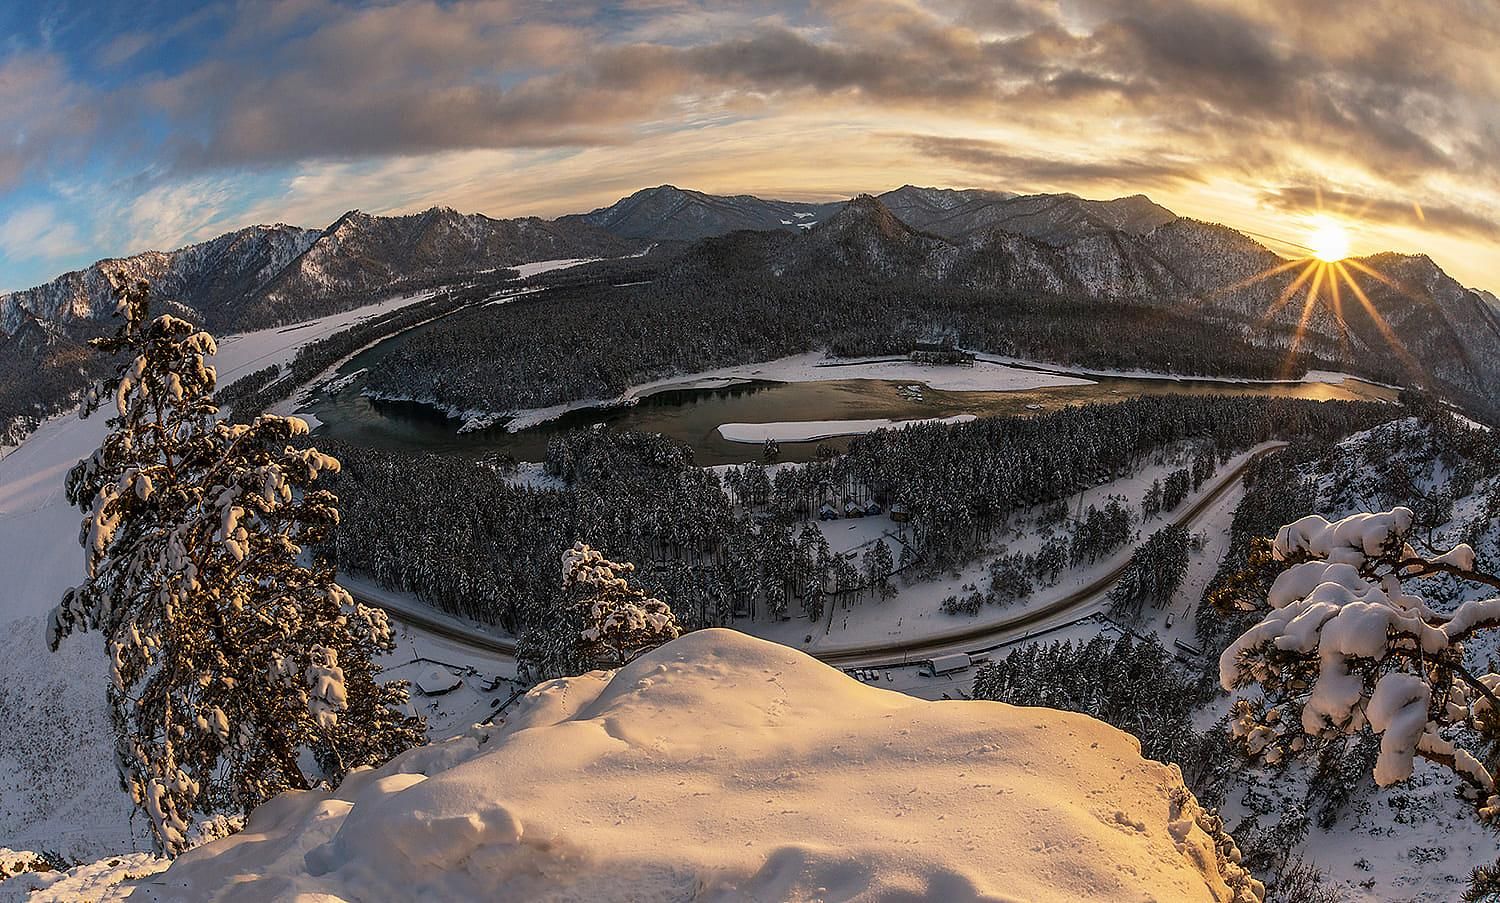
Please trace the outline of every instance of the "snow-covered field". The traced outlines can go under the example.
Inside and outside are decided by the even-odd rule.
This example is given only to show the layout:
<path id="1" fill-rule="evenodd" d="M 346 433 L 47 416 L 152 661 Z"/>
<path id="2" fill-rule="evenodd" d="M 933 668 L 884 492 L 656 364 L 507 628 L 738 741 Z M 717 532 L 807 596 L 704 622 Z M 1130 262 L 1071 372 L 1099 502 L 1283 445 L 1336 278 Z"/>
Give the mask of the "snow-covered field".
<path id="1" fill-rule="evenodd" d="M 959 423 L 975 420 L 975 414 L 960 414 L 943 418 L 931 418 L 894 421 L 887 418 L 807 421 L 784 421 L 760 423 L 725 423 L 717 428 L 718 433 L 727 441 L 745 443 L 762 443 L 768 440 L 783 442 L 813 441 L 841 436 L 864 434 L 882 429 L 898 429 L 918 424 L 937 423 Z"/>
<path id="2" fill-rule="evenodd" d="M 1037 589 L 1029 597 L 1010 606 L 987 605 L 976 616 L 950 615 L 941 610 L 941 600 L 969 584 L 984 585 L 990 558 L 981 558 L 956 573 L 908 584 L 897 579 L 897 595 L 881 602 L 867 595 L 848 609 L 830 606 L 830 614 L 814 626 L 801 616 L 785 622 L 751 622 L 738 625 L 748 632 L 822 654 L 832 654 L 881 645 L 894 649 L 906 644 L 927 643 L 988 625 L 997 628 L 1052 606 L 1099 582 L 1102 576 L 1126 563 L 1136 543 L 1132 542 L 1091 564 L 1065 570 L 1056 585 Z M 894 549 L 903 528 L 885 516 L 822 522 L 818 524 L 835 553 L 858 548 L 885 534 Z M 1104 505 L 1112 495 L 1123 497 L 1127 505 L 1136 509 L 1150 484 L 1183 465 L 1177 460 L 1148 461 L 1137 473 L 1084 491 L 1080 505 Z M 1075 621 L 1106 609 L 1103 590 L 1068 606 L 1065 612 L 1029 624 L 1015 635 Z M 1231 459 L 1215 476 L 1186 498 L 1176 513 L 1180 513 L 1232 480 L 1228 477 L 1253 454 L 1276 445 L 1268 442 Z M 1014 534 L 1001 540 L 1012 553 L 1034 552 L 1047 538 L 1041 532 L 1022 525 Z M 1226 524 L 1234 509 L 1222 499 L 1199 518 L 1203 524 Z M 1141 537 L 1167 523 L 1165 518 L 1141 525 Z M 1240 496 L 1237 486 L 1225 494 L 1234 500 Z M 877 656 L 882 661 L 891 661 L 891 652 Z M 1218 561 L 1205 565 L 1210 576 Z M 1079 506 L 1076 495 L 1069 504 Z"/>
<path id="3" fill-rule="evenodd" d="M 259 810 L 243 833 L 184 854 L 169 870 L 142 882 L 133 900 L 631 899 L 778 900 L 881 899 L 1080 901 L 1211 901 L 1231 898 L 1177 769 L 1141 759 L 1133 738 L 1085 717 L 993 703 L 928 702 L 862 685 L 798 652 L 721 629 L 689 634 L 620 670 L 555 681 L 536 689 L 506 725 L 404 754 L 378 770 L 354 775 L 335 793 L 286 794 Z"/>
<path id="4" fill-rule="evenodd" d="M 506 428 L 514 432 L 558 418 L 571 411 L 631 404 L 655 393 L 674 390 L 719 388 L 760 380 L 780 382 L 804 382 L 857 379 L 885 380 L 919 384 L 942 391 L 1025 391 L 1044 388 L 1093 384 L 1089 379 L 1010 366 L 987 360 L 977 361 L 973 367 L 921 365 L 903 359 L 875 358 L 834 359 L 819 353 L 807 353 L 756 364 L 736 365 L 684 376 L 674 376 L 633 386 L 614 399 L 587 399 L 541 408 L 515 411 Z"/>
<path id="5" fill-rule="evenodd" d="M 1072 374 L 1081 377 L 1110 377 L 1257 385 L 1276 385 L 1317 383 L 1340 384 L 1353 380 L 1399 391 L 1403 386 L 1377 382 L 1340 371 L 1309 369 L 1300 379 L 1261 379 L 1226 376 L 1190 375 L 1133 368 L 1088 368 L 1063 364 L 1046 363 L 1000 355 L 982 353 L 977 355 L 977 360 L 997 364 L 1039 368 L 1053 373 Z"/>

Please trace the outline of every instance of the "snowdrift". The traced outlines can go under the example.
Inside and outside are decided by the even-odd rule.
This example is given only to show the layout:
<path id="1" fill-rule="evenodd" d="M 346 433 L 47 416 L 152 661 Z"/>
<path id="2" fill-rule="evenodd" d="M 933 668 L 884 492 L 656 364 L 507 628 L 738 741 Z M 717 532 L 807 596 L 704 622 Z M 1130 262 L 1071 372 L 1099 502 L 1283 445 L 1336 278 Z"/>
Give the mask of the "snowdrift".
<path id="1" fill-rule="evenodd" d="M 379 769 L 352 774 L 337 792 L 286 793 L 256 811 L 241 834 L 197 848 L 136 888 L 132 900 L 222 900 L 801 900 L 896 899 L 1071 901 L 1233 901 L 1215 845 L 1175 767 L 1141 759 L 1135 739 L 1085 716 L 985 702 L 930 702 L 867 686 L 790 648 L 716 628 L 688 634 L 620 670 L 543 683 L 525 698 L 509 723 L 405 753 Z"/>

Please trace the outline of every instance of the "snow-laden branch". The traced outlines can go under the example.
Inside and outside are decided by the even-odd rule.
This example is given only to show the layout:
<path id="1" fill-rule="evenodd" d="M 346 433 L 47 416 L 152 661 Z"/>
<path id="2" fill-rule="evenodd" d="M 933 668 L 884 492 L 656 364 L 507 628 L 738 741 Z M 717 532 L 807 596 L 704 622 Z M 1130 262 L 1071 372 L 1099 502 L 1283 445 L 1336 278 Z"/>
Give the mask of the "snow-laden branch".
<path id="1" fill-rule="evenodd" d="M 1407 540 L 1414 521 L 1412 510 L 1400 506 L 1385 512 L 1356 514 L 1333 522 L 1314 514 L 1280 528 L 1272 546 L 1275 559 L 1292 563 L 1278 575 L 1267 594 L 1265 616 L 1224 650 L 1219 663 L 1221 685 L 1227 690 L 1260 683 L 1273 705 L 1264 715 L 1253 718 L 1249 706 L 1240 706 L 1235 731 L 1252 753 L 1274 761 L 1303 747 L 1305 740 L 1288 726 L 1299 721 L 1300 735 L 1321 738 L 1368 729 L 1382 740 L 1373 776 L 1385 786 L 1408 779 L 1419 756 L 1449 767 L 1470 786 L 1486 812 L 1500 807 L 1491 770 L 1441 734 L 1445 728 L 1461 725 L 1477 726 L 1500 711 L 1495 692 L 1500 675 L 1473 676 L 1463 664 L 1463 641 L 1478 631 L 1500 627 L 1500 597 L 1463 601 L 1450 615 L 1436 612 L 1419 596 L 1406 590 L 1405 582 L 1440 572 L 1481 585 L 1500 585 L 1500 581 L 1475 569 L 1475 552 L 1465 544 L 1431 558 L 1418 553 Z"/>

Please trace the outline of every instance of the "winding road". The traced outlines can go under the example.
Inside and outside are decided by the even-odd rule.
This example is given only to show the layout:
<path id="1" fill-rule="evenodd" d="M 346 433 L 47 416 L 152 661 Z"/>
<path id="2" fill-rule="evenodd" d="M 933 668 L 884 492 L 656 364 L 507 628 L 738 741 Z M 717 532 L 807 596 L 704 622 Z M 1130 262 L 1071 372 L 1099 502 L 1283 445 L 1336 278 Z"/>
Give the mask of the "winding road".
<path id="1" fill-rule="evenodd" d="M 982 653 L 1007 644 L 1042 623 L 1076 611 L 1078 620 L 1096 613 L 1090 605 L 1117 581 L 1128 566 L 1129 559 L 1082 587 L 1050 603 L 1020 612 L 1012 618 L 926 637 L 918 641 L 878 644 L 824 651 L 808 650 L 810 655 L 837 667 L 878 667 L 900 665 L 924 660 L 938 654 L 955 652 Z M 485 632 L 395 593 L 386 592 L 367 580 L 345 577 L 340 582 L 358 602 L 384 609 L 395 619 L 476 649 L 513 657 L 516 641 Z M 1277 441 L 1257 450 L 1232 470 L 1216 476 L 1213 487 L 1177 516 L 1173 522 L 1191 529 L 1208 509 L 1237 483 L 1252 463 L 1287 446 Z"/>

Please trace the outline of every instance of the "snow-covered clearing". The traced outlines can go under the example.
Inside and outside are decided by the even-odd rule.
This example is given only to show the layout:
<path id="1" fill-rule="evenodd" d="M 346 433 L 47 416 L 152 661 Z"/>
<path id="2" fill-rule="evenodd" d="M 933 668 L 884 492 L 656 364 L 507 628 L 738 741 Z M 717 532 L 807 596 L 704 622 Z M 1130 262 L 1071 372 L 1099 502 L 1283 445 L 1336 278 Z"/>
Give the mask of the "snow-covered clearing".
<path id="1" fill-rule="evenodd" d="M 632 404 L 640 399 L 663 391 L 722 388 L 752 381 L 797 382 L 861 379 L 905 382 L 945 391 L 1026 391 L 1051 387 L 1089 385 L 1094 381 L 1084 378 L 1010 366 L 983 359 L 970 366 L 917 364 L 905 359 L 875 358 L 835 359 L 820 353 L 807 353 L 755 364 L 737 365 L 686 375 L 677 375 L 633 386 L 614 399 L 585 399 L 547 407 L 510 412 L 512 419 L 505 425 L 508 430 L 517 431 L 549 421 L 572 411 Z M 490 423 L 506 415 L 493 414 Z"/>
<path id="2" fill-rule="evenodd" d="M 867 594 L 848 608 L 830 606 L 830 613 L 814 626 L 804 616 L 781 622 L 740 622 L 737 626 L 751 633 L 824 655 L 879 646 L 893 650 L 907 644 L 928 643 L 988 626 L 996 627 L 997 639 L 1005 638 L 1004 625 L 1060 603 L 1099 583 L 1102 577 L 1127 563 L 1134 548 L 1134 541 L 1093 563 L 1064 571 L 1055 585 L 1038 589 L 1027 598 L 1009 606 L 987 605 L 975 616 L 946 614 L 941 608 L 943 598 L 963 591 L 964 585 L 984 585 L 991 559 L 985 556 L 955 573 L 907 584 L 899 578 L 893 581 L 898 594 L 882 602 Z M 1150 461 L 1133 475 L 1091 488 L 1070 500 L 1070 509 L 1106 504 L 1110 496 L 1120 496 L 1136 511 L 1149 485 L 1183 465 L 1165 457 L 1161 462 Z M 835 553 L 865 545 L 884 533 L 894 550 L 905 527 L 884 516 L 817 522 Z M 1228 483 L 1237 482 L 1234 472 L 1253 455 L 1278 444 L 1264 443 L 1231 459 L 1174 511 L 1140 526 L 1138 540 Z M 1016 636 L 1081 619 L 1106 609 L 1105 586 L 1054 615 L 1028 624 Z M 998 541 L 1013 553 L 1034 553 L 1048 537 L 1026 520 L 1017 522 L 1011 534 Z M 1227 518 L 1232 511 L 1221 504 L 1213 506 L 1200 517 Z M 880 661 L 892 661 L 891 652 L 879 655 Z M 1217 559 L 1205 566 L 1211 575 Z"/>
<path id="3" fill-rule="evenodd" d="M 863 434 L 882 429 L 899 429 L 913 425 L 935 423 L 960 423 L 975 420 L 975 414 L 961 414 L 943 418 L 929 418 L 895 421 L 886 418 L 838 420 L 802 421 L 785 421 L 762 423 L 725 423 L 717 428 L 718 433 L 727 441 L 745 443 L 762 443 L 768 440 L 784 442 L 812 441 L 842 436 Z"/>
<path id="4" fill-rule="evenodd" d="M 516 664 L 509 656 L 489 652 L 406 625 L 395 619 L 397 647 L 382 663 L 387 676 L 412 681 L 410 703 L 413 711 L 427 719 L 430 737 L 441 738 L 452 736 L 496 714 L 502 705 L 521 687 L 516 681 Z M 438 694 L 425 693 L 418 680 L 433 671 L 448 675 L 458 683 L 452 690 Z"/>
<path id="5" fill-rule="evenodd" d="M 928 702 L 862 685 L 798 652 L 721 629 L 690 634 L 619 670 L 546 683 L 531 693 L 506 725 L 404 754 L 380 769 L 354 775 L 337 791 L 287 794 L 256 812 L 245 832 L 185 854 L 168 871 L 140 883 L 137 899 L 436 899 L 974 899 L 1211 901 L 1230 899 L 1211 845 L 1176 769 L 1141 759 L 1133 738 L 1082 716 L 989 703 Z"/>
<path id="6" fill-rule="evenodd" d="M 1310 369 L 1300 379 L 1260 379 L 1244 377 L 1200 375 L 1192 375 L 1131 368 L 1092 368 L 1063 364 L 1057 364 L 985 353 L 977 353 L 976 360 L 998 364 L 1040 369 L 1054 374 L 1071 374 L 1081 377 L 1148 379 L 1171 381 L 1209 382 L 1252 385 L 1289 385 L 1315 383 L 1330 384 L 1343 384 L 1350 379 L 1393 390 L 1401 390 L 1402 386 L 1378 382 L 1341 371 Z"/>
<path id="7" fill-rule="evenodd" d="M 603 258 L 579 258 L 575 259 L 559 259 L 521 264 L 513 267 L 519 274 L 521 278 L 527 278 L 547 272 L 599 261 Z"/>

